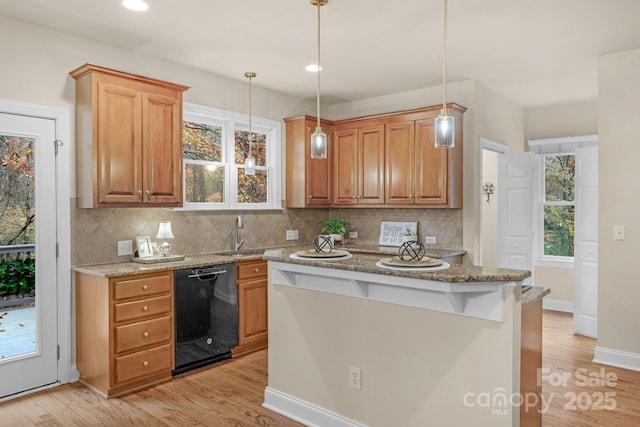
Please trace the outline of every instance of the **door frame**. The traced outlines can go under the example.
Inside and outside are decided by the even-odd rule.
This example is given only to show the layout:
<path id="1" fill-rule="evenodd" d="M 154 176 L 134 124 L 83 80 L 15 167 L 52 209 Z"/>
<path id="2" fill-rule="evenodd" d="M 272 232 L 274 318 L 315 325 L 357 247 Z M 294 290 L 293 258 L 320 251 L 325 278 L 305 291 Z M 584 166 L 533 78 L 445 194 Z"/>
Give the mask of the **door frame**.
<path id="1" fill-rule="evenodd" d="M 71 142 L 70 140 L 71 116 L 69 108 L 42 105 L 4 99 L 0 99 L 0 112 L 54 120 L 56 139 L 58 143 L 55 172 L 56 176 L 56 232 L 58 247 L 58 256 L 56 262 L 58 340 L 59 351 L 58 366 L 58 383 L 65 383 L 77 380 L 79 377 L 73 356 L 72 341 L 73 324 L 72 320 L 73 306 L 72 289 L 71 285 L 72 281 L 70 263 L 70 184 L 71 180 L 70 165 Z M 35 389 L 12 396 L 14 397 L 39 390 Z"/>
<path id="2" fill-rule="evenodd" d="M 478 213 L 478 255 L 477 259 L 478 265 L 483 265 L 483 204 L 482 189 L 484 172 L 483 167 L 483 153 L 484 149 L 498 153 L 498 155 L 510 152 L 510 148 L 507 144 L 500 143 L 480 136 L 479 141 L 479 159 L 478 176 L 477 180 L 479 188 L 477 190 L 480 195 L 476 208 Z M 499 188 L 500 183 L 496 181 L 496 188 Z"/>

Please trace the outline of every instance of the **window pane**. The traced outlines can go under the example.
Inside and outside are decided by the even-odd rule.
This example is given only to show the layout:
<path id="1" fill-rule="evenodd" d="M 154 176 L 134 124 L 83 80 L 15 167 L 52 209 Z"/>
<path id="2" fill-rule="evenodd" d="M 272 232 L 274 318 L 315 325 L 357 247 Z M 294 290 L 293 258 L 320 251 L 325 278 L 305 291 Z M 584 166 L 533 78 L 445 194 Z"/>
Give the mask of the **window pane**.
<path id="1" fill-rule="evenodd" d="M 190 203 L 219 203 L 224 202 L 224 166 L 185 164 L 185 202 Z"/>
<path id="2" fill-rule="evenodd" d="M 248 157 L 249 151 L 249 131 L 235 131 L 235 163 L 239 165 L 244 164 L 244 160 Z M 251 149 L 253 157 L 256 159 L 256 166 L 266 166 L 266 134 L 255 132 L 253 132 L 253 140 Z"/>
<path id="3" fill-rule="evenodd" d="M 0 200 L 0 209 L 3 213 L 0 217 L 0 245 L 33 244 L 35 240 L 35 162 L 33 148 L 35 144 L 35 139 L 31 138 L 0 135 L 0 189 L 2 196 Z"/>
<path id="4" fill-rule="evenodd" d="M 545 201 L 574 201 L 575 193 L 574 194 L 575 182 L 575 155 L 556 155 L 552 156 L 545 156 Z"/>
<path id="5" fill-rule="evenodd" d="M 222 127 L 214 125 L 184 121 L 183 124 L 183 158 L 191 160 L 201 160 L 218 162 L 222 162 Z"/>
<path id="6" fill-rule="evenodd" d="M 561 256 L 574 257 L 574 206 L 544 206 L 544 255 L 553 256 Z"/>
<path id="7" fill-rule="evenodd" d="M 267 171 L 261 170 L 256 170 L 255 175 L 249 176 L 246 175 L 244 169 L 240 168 L 238 170 L 238 203 L 268 203 L 267 197 L 268 191 L 267 183 L 268 185 L 268 175 Z"/>

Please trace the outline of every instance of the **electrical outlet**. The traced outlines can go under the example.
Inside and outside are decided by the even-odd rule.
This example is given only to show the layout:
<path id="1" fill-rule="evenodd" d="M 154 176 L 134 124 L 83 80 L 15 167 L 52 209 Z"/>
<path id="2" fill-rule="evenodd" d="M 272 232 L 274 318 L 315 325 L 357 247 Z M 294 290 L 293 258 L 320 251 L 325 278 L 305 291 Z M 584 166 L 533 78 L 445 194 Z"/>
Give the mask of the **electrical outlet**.
<path id="1" fill-rule="evenodd" d="M 356 231 L 349 231 L 348 236 L 351 239 L 357 239 L 358 237 L 358 232 Z"/>
<path id="2" fill-rule="evenodd" d="M 425 236 L 424 240 L 425 242 L 425 244 L 435 244 L 436 242 L 436 236 Z"/>
<path id="3" fill-rule="evenodd" d="M 132 240 L 126 240 L 122 241 L 118 241 L 117 244 L 117 256 L 123 256 L 130 255 L 133 253 Z"/>
<path id="4" fill-rule="evenodd" d="M 357 367 L 350 366 L 349 369 L 349 386 L 358 390 L 362 390 L 361 375 L 361 369 Z"/>
<path id="5" fill-rule="evenodd" d="M 298 240 L 299 238 L 299 234 L 298 230 L 287 230 L 286 233 L 286 240 Z"/>

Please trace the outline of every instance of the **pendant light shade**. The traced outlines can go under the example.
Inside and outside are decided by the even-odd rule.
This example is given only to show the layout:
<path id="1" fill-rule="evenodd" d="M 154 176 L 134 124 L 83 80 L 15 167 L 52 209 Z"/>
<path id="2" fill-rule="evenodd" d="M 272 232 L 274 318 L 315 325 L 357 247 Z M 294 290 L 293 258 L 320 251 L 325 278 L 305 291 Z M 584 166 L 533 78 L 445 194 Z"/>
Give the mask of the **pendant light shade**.
<path id="1" fill-rule="evenodd" d="M 245 168 L 245 175 L 255 175 L 255 169 L 256 163 L 255 159 L 252 154 L 252 143 L 253 139 L 252 124 L 252 78 L 254 78 L 258 75 L 254 72 L 245 72 L 244 76 L 249 79 L 249 152 L 247 157 L 244 162 Z"/>
<path id="2" fill-rule="evenodd" d="M 442 148 L 453 148 L 455 145 L 455 118 L 448 115 L 446 101 L 446 85 L 447 63 L 447 18 L 448 0 L 444 0 L 444 14 L 443 49 L 443 106 L 440 114 L 435 120 L 435 146 Z"/>
<path id="3" fill-rule="evenodd" d="M 317 125 L 315 131 L 312 133 L 310 143 L 310 154 L 312 159 L 325 159 L 327 156 L 327 136 L 323 131 L 320 125 L 320 72 L 321 68 L 320 63 L 320 7 L 326 4 L 329 0 L 310 0 L 311 4 L 317 6 L 317 89 Z"/>

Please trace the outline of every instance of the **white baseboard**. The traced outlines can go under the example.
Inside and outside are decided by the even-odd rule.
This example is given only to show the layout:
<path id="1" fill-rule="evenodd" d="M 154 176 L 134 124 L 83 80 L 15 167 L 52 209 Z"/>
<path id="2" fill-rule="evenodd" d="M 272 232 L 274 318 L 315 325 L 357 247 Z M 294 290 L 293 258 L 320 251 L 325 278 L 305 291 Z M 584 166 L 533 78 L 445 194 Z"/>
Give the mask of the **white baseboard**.
<path id="1" fill-rule="evenodd" d="M 635 371 L 640 371 L 640 354 L 627 352 L 595 346 L 593 362 L 612 366 Z"/>
<path id="2" fill-rule="evenodd" d="M 366 427 L 366 425 L 347 418 L 277 390 L 267 386 L 264 394 L 265 400 L 262 406 L 265 408 L 308 426 L 313 427 Z"/>
<path id="3" fill-rule="evenodd" d="M 569 301 L 557 300 L 547 298 L 543 298 L 543 309 L 562 312 L 573 313 L 573 302 Z"/>

